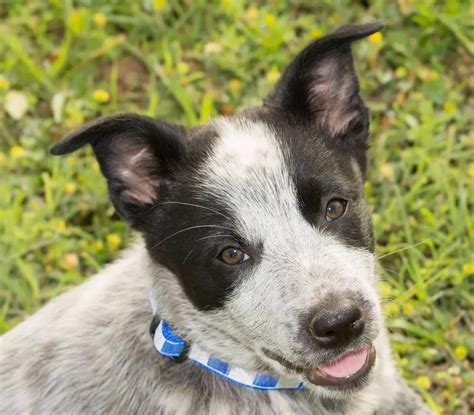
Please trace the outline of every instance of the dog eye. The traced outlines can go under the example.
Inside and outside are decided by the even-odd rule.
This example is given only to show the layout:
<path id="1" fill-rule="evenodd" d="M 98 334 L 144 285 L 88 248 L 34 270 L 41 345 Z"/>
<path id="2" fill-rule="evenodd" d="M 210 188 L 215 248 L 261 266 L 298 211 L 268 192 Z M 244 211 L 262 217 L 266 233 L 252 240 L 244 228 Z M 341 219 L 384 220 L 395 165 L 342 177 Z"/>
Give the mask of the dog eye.
<path id="1" fill-rule="evenodd" d="M 246 253 L 241 250 L 237 248 L 231 247 L 227 247 L 220 253 L 218 258 L 223 262 L 227 264 L 228 265 L 236 265 L 244 262 L 248 260 L 250 258 L 249 257 Z"/>
<path id="2" fill-rule="evenodd" d="M 335 199 L 330 200 L 326 206 L 326 210 L 325 217 L 328 222 L 334 221 L 335 220 L 339 218 L 345 213 L 347 204 L 347 201 L 342 199 L 335 198 Z"/>

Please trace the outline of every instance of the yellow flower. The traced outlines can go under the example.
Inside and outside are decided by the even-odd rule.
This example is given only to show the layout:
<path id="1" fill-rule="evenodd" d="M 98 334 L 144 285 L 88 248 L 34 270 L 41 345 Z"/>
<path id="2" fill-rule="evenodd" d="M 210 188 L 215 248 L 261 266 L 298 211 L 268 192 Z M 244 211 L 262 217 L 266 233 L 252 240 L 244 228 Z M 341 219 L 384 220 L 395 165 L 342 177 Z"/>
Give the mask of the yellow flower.
<path id="1" fill-rule="evenodd" d="M 333 14 L 329 16 L 329 20 L 334 24 L 339 24 L 340 20 L 340 18 L 338 14 L 337 13 L 333 13 Z"/>
<path id="2" fill-rule="evenodd" d="M 380 44 L 383 42 L 383 36 L 381 32 L 376 32 L 368 37 L 369 42 L 373 44 L 379 45 Z"/>
<path id="3" fill-rule="evenodd" d="M 66 225 L 65 221 L 61 219 L 57 219 L 56 221 L 55 219 L 53 223 L 57 230 L 62 233 L 66 230 Z"/>
<path id="4" fill-rule="evenodd" d="M 77 186 L 75 182 L 68 182 L 65 186 L 65 190 L 66 194 L 71 195 L 72 195 L 76 192 L 77 188 Z"/>
<path id="5" fill-rule="evenodd" d="M 249 19 L 253 19 L 252 20 L 256 18 L 258 14 L 258 9 L 254 6 L 252 6 L 247 9 L 246 14 Z"/>
<path id="6" fill-rule="evenodd" d="M 67 128 L 67 129 L 72 130 L 76 128 L 80 125 L 84 123 L 84 117 L 79 111 L 75 112 L 69 117 L 65 120 L 65 124 Z"/>
<path id="7" fill-rule="evenodd" d="M 25 152 L 23 148 L 17 144 L 10 149 L 10 153 L 13 158 L 18 159 L 23 157 Z"/>
<path id="8" fill-rule="evenodd" d="M 177 70 L 179 74 L 184 75 L 189 72 L 189 66 L 187 63 L 183 62 L 179 62 L 177 65 Z"/>
<path id="9" fill-rule="evenodd" d="M 240 91 L 241 89 L 241 82 L 239 79 L 235 79 L 235 78 L 229 81 L 229 88 L 232 92 L 236 93 Z"/>
<path id="10" fill-rule="evenodd" d="M 385 305 L 384 310 L 386 315 L 392 317 L 398 316 L 399 314 L 399 307 L 397 304 L 393 303 L 389 303 Z"/>
<path id="11" fill-rule="evenodd" d="M 69 270 L 77 268 L 79 264 L 79 258 L 77 254 L 75 253 L 68 253 L 64 255 L 63 263 L 63 267 Z"/>
<path id="12" fill-rule="evenodd" d="M 444 104 L 443 109 L 446 112 L 453 112 L 455 111 L 457 107 L 456 108 L 456 103 L 453 102 L 453 101 L 449 101 Z"/>
<path id="13" fill-rule="evenodd" d="M 467 275 L 474 274 L 474 264 L 465 264 L 463 267 L 463 273 Z"/>
<path id="14" fill-rule="evenodd" d="M 457 358 L 461 360 L 467 359 L 466 358 L 468 354 L 468 351 L 465 346 L 460 345 L 462 346 L 457 346 L 454 351 Z"/>
<path id="15" fill-rule="evenodd" d="M 167 0 L 154 0 L 153 3 L 153 8 L 158 11 L 165 9 L 167 6 Z"/>
<path id="16" fill-rule="evenodd" d="M 103 13 L 96 13 L 93 18 L 94 22 L 94 23 L 97 27 L 101 28 L 105 26 L 107 22 L 107 16 Z"/>
<path id="17" fill-rule="evenodd" d="M 404 314 L 408 314 L 408 315 L 413 313 L 414 309 L 413 305 L 411 303 L 407 303 L 403 305 L 403 310 Z"/>
<path id="18" fill-rule="evenodd" d="M 94 241 L 91 245 L 92 250 L 97 251 L 95 252 L 103 250 L 103 243 L 100 241 Z"/>
<path id="19" fill-rule="evenodd" d="M 110 95 L 107 91 L 102 89 L 97 89 L 99 90 L 94 91 L 93 98 L 97 103 L 105 103 L 109 101 L 110 99 Z"/>
<path id="20" fill-rule="evenodd" d="M 403 78 L 407 76 L 407 72 L 406 68 L 402 67 L 398 67 L 395 71 L 395 76 L 398 78 Z"/>
<path id="21" fill-rule="evenodd" d="M 106 238 L 107 246 L 108 244 L 109 249 L 114 250 L 118 249 L 121 244 L 122 241 L 120 236 L 116 234 L 108 234 Z"/>
<path id="22" fill-rule="evenodd" d="M 275 82 L 279 79 L 280 75 L 280 73 L 278 69 L 275 66 L 271 68 L 267 74 L 267 80 L 271 82 Z"/>
<path id="23" fill-rule="evenodd" d="M 392 165 L 388 163 L 384 163 L 380 165 L 379 171 L 380 173 L 383 178 L 389 180 L 393 180 L 394 178 L 394 170 Z"/>
<path id="24" fill-rule="evenodd" d="M 2 75 L 0 75 L 0 90 L 7 91 L 10 87 L 10 83 L 8 79 Z"/>
<path id="25" fill-rule="evenodd" d="M 314 39 L 318 38 L 322 36 L 322 30 L 318 28 L 314 28 L 316 29 L 312 29 L 309 34 L 312 39 Z"/>
<path id="26" fill-rule="evenodd" d="M 276 22 L 276 17 L 274 15 L 270 14 L 266 14 L 264 17 L 264 21 L 266 25 L 271 26 L 275 26 Z"/>
<path id="27" fill-rule="evenodd" d="M 421 388 L 426 390 L 430 388 L 431 387 L 431 383 L 430 379 L 426 376 L 418 376 L 416 380 L 416 382 Z"/>
<path id="28" fill-rule="evenodd" d="M 69 167 L 74 167 L 77 163 L 77 159 L 75 157 L 69 156 L 66 158 L 66 162 Z"/>

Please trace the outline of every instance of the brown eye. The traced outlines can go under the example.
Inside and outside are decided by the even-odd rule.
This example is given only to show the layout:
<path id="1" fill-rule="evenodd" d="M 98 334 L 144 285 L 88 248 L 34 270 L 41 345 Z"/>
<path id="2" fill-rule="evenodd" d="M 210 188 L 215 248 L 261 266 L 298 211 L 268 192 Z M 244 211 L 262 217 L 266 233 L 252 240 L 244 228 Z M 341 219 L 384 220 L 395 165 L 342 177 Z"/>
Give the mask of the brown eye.
<path id="1" fill-rule="evenodd" d="M 326 211 L 325 216 L 326 220 L 329 222 L 333 221 L 341 217 L 345 212 L 347 203 L 345 200 L 341 199 L 333 199 L 328 202 L 328 203 L 326 207 Z"/>
<path id="2" fill-rule="evenodd" d="M 237 248 L 232 247 L 228 247 L 223 250 L 218 257 L 220 260 L 228 265 L 236 265 L 246 261 L 250 258 L 249 257 L 246 253 Z"/>

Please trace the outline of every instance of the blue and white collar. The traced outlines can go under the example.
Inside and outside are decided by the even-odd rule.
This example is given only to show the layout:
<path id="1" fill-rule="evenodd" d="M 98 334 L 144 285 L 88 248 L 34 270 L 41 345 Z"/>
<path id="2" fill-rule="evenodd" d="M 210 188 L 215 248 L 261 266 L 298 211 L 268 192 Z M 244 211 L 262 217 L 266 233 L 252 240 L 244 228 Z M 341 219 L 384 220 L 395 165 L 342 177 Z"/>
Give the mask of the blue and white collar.
<path id="1" fill-rule="evenodd" d="M 154 346 L 159 353 L 164 356 L 173 359 L 178 363 L 188 359 L 192 361 L 231 382 L 254 389 L 261 390 L 290 390 L 301 389 L 305 386 L 300 378 L 280 377 L 269 374 L 250 371 L 237 367 L 214 356 L 202 350 L 196 345 L 191 345 L 187 343 L 173 332 L 167 323 L 158 317 L 154 309 L 154 317 L 149 330 L 153 340 Z M 151 301 L 152 308 L 156 308 L 153 301 Z"/>

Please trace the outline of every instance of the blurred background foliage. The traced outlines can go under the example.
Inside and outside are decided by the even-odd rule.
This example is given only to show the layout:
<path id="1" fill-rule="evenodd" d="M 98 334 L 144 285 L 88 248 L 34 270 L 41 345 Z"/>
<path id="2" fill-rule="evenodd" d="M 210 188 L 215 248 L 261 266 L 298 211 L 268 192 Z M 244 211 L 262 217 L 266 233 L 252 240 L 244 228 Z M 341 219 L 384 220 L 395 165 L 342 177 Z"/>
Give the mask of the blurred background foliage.
<path id="1" fill-rule="evenodd" d="M 48 148 L 59 138 L 89 120 L 119 111 L 133 111 L 188 125 L 207 122 L 212 116 L 227 115 L 260 103 L 289 61 L 305 44 L 346 23 L 385 19 L 387 29 L 354 46 L 363 94 L 372 112 L 371 162 L 367 194 L 373 209 L 380 262 L 381 290 L 397 362 L 407 380 L 439 414 L 473 414 L 474 308 L 474 195 L 473 68 L 472 64 L 474 7 L 470 1 L 399 0 L 395 1 L 270 1 L 266 2 L 182 0 L 108 1 L 29 1 L 1 0 L 0 13 L 0 333 L 10 329 L 50 299 L 102 268 L 126 243 L 131 234 L 112 209 L 98 167 L 89 149 L 61 159 L 48 156 Z"/>

